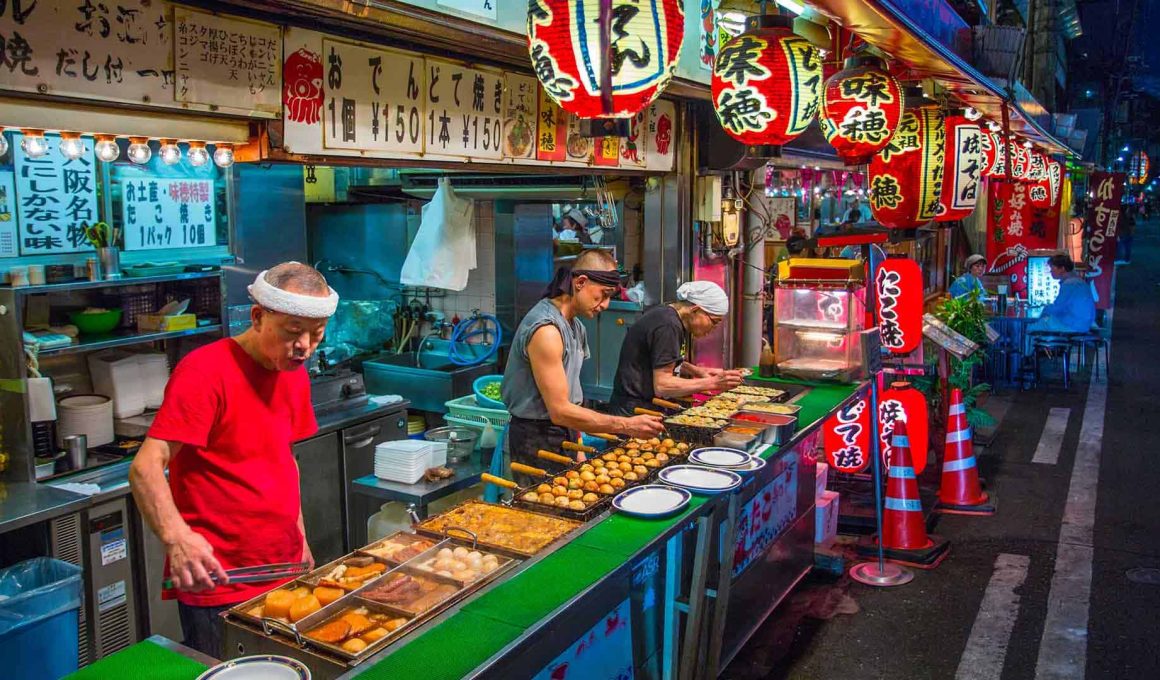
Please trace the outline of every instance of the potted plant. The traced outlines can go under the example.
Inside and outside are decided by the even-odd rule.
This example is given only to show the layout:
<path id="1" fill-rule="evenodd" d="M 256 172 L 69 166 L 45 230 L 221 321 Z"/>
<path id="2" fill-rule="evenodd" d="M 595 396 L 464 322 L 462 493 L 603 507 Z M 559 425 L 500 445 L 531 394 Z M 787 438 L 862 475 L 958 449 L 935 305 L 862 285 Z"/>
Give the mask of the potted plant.
<path id="1" fill-rule="evenodd" d="M 948 353 L 945 371 L 940 371 L 937 363 L 928 366 L 928 378 L 915 381 L 916 385 L 926 393 L 933 409 L 940 413 L 943 396 L 951 389 L 957 388 L 962 391 L 967 420 L 972 428 L 989 427 L 997 422 L 985 411 L 978 406 L 989 397 L 991 386 L 982 382 L 975 384 L 974 379 L 976 370 L 985 360 L 985 347 L 988 343 L 986 329 L 987 318 L 986 311 L 977 291 L 972 291 L 969 295 L 944 300 L 934 311 L 935 316 L 953 330 L 980 346 L 979 350 L 962 360 Z M 927 356 L 937 357 L 939 352 L 930 352 Z"/>

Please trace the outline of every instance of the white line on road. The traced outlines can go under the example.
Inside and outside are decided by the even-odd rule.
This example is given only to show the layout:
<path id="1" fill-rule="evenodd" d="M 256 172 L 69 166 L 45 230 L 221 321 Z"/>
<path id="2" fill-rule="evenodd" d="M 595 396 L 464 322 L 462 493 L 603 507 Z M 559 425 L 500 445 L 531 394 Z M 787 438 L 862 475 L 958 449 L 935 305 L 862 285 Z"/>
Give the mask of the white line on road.
<path id="1" fill-rule="evenodd" d="M 1107 391 L 1107 381 L 1090 382 L 1059 538 L 1054 571 L 1048 598 L 1048 607 L 1036 669 L 1036 680 L 1080 680 L 1085 677 L 1093 551 L 1093 533 Z"/>
<path id="2" fill-rule="evenodd" d="M 1070 409 L 1057 407 L 1050 410 L 1049 414 L 1032 460 L 1033 463 L 1053 465 L 1057 463 L 1068 421 L 1070 414 Z"/>
<path id="3" fill-rule="evenodd" d="M 1019 612 L 1020 596 L 1014 591 L 1024 584 L 1031 558 L 1021 555 L 999 554 L 995 562 L 995 569 L 986 590 L 955 676 L 955 680 L 1000 680 L 1011 634 Z"/>

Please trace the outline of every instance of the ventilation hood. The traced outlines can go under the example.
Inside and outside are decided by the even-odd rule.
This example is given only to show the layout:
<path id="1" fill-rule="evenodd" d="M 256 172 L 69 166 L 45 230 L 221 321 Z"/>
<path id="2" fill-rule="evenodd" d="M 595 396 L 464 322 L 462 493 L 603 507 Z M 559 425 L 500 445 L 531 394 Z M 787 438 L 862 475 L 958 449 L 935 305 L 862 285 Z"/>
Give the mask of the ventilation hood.
<path id="1" fill-rule="evenodd" d="M 463 196 L 480 199 L 508 199 L 566 201 L 585 200 L 592 201 L 597 199 L 599 192 L 591 175 L 558 175 L 450 173 L 440 172 L 420 173 L 402 172 L 400 176 L 400 190 L 407 195 L 426 200 L 432 197 L 441 178 L 449 178 L 456 193 Z M 615 198 L 622 198 L 629 189 L 629 181 L 624 179 L 604 179 L 606 190 Z"/>

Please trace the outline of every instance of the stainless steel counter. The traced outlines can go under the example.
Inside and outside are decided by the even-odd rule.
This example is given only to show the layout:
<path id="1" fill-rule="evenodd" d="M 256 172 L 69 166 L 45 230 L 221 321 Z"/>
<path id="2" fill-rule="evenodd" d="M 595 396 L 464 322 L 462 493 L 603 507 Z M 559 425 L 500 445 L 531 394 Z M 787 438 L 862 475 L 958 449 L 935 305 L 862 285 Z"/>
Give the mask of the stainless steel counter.
<path id="1" fill-rule="evenodd" d="M 411 402 L 405 400 L 381 406 L 377 405 L 372 402 L 356 408 L 342 408 L 326 411 L 320 414 L 316 414 L 319 430 L 313 437 L 333 432 L 388 413 L 409 408 Z"/>
<path id="2" fill-rule="evenodd" d="M 0 483 L 0 533 L 11 531 L 33 524 L 50 520 L 82 509 L 90 503 L 90 497 L 32 482 L 20 483 Z"/>

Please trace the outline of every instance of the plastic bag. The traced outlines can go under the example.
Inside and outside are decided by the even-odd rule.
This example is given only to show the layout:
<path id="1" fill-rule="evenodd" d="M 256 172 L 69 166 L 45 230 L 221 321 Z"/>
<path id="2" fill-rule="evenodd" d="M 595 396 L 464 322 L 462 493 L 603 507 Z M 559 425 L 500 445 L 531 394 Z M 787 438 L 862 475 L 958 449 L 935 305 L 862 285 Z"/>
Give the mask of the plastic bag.
<path id="1" fill-rule="evenodd" d="M 639 282 L 626 291 L 626 295 L 629 300 L 637 303 L 643 306 L 648 306 L 652 304 L 652 300 L 647 291 L 643 282 Z"/>
<path id="2" fill-rule="evenodd" d="M 0 570 L 0 636 L 69 610 L 81 607 L 82 585 L 82 568 L 50 557 L 37 557 Z"/>
<path id="3" fill-rule="evenodd" d="M 444 178 L 439 180 L 439 185 L 431 201 L 422 208 L 421 223 L 402 268 L 400 280 L 403 285 L 432 287 L 461 292 L 467 286 L 469 271 L 476 268 L 476 239 L 474 223 L 474 201 L 456 196 L 449 180 Z"/>

